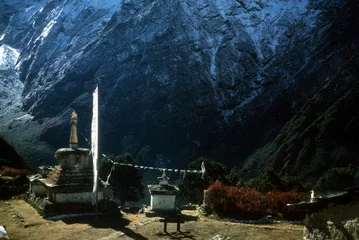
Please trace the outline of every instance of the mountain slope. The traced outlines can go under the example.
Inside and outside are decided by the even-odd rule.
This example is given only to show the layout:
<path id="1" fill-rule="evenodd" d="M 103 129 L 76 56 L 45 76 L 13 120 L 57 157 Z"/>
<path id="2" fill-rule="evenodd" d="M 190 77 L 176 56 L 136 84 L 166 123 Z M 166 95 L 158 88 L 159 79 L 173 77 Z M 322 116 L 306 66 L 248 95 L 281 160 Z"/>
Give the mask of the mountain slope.
<path id="1" fill-rule="evenodd" d="M 68 143 L 68 127 L 69 115 L 73 109 L 79 113 L 79 134 L 89 138 L 91 114 L 91 94 L 96 84 L 100 85 L 100 127 L 101 151 L 116 154 L 128 149 L 136 158 L 143 149 L 151 149 L 146 157 L 151 165 L 167 164 L 182 167 L 195 157 L 202 155 L 230 164 L 241 162 L 253 151 L 275 137 L 278 132 L 346 61 L 348 61 L 357 48 L 358 39 L 354 32 L 357 28 L 358 5 L 357 1 L 313 0 L 301 1 L 297 0 L 225 1 L 221 0 L 201 1 L 188 0 L 178 1 L 151 0 L 109 1 L 92 0 L 28 1 L 1 1 L 0 44 L 12 47 L 21 54 L 13 67 L 23 87 L 21 94 L 21 110 L 26 112 L 29 120 L 14 124 L 10 116 L 0 119 L 0 134 L 4 136 L 35 163 L 50 161 L 50 148 L 65 147 Z M 350 73 L 348 84 L 341 84 L 343 92 L 351 88 L 354 73 Z M 25 124 L 33 128 L 22 135 Z M 46 157 L 36 152 L 45 149 Z"/>
<path id="2" fill-rule="evenodd" d="M 359 111 L 357 107 L 359 103 L 359 80 L 358 62 L 359 54 L 355 54 L 338 72 L 312 99 L 307 102 L 298 115 L 291 119 L 282 129 L 276 138 L 264 147 L 248 158 L 238 175 L 247 178 L 253 177 L 259 174 L 264 168 L 271 167 L 281 174 L 297 175 L 306 182 L 313 182 L 327 170 L 336 167 L 347 167 L 351 164 L 358 168 L 359 166 L 359 139 L 357 133 L 359 129 Z M 347 92 L 340 88 L 340 84 L 352 75 L 356 76 L 354 84 Z"/>

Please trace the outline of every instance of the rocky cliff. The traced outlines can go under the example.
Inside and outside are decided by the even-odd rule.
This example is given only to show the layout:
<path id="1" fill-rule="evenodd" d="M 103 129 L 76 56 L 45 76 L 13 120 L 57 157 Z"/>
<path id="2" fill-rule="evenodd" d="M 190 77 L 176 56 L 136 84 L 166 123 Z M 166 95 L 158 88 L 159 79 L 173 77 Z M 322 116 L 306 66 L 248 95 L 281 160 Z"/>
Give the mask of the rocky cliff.
<path id="1" fill-rule="evenodd" d="M 129 151 L 141 161 L 150 164 L 170 163 L 174 166 L 185 166 L 193 157 L 202 155 L 230 164 L 241 162 L 254 150 L 274 138 L 280 129 L 352 56 L 357 50 L 358 2 L 351 0 L 262 0 L 258 1 L 220 0 L 183 1 L 147 0 L 90 1 L 80 0 L 66 0 L 54 1 L 38 0 L 16 1 L 5 0 L 0 3 L 0 43 L 2 47 L 14 49 L 19 54 L 15 64 L 12 85 L 6 89 L 20 89 L 21 110 L 27 113 L 25 121 L 13 123 L 15 117 L 19 117 L 20 112 L 12 118 L 3 116 L 1 133 L 12 142 L 22 145 L 21 139 L 25 137 L 13 132 L 23 130 L 23 125 L 32 126 L 31 136 L 48 149 L 67 146 L 69 114 L 73 108 L 79 113 L 79 132 L 89 138 L 91 114 L 91 94 L 97 83 L 100 88 L 101 121 L 101 151 L 109 152 Z M 358 75 L 349 71 L 347 77 L 338 83 L 343 92 L 350 88 Z M 48 158 L 48 155 L 35 155 L 44 148 L 36 143 L 36 150 L 23 148 L 25 157 Z M 3 105 L 1 112 L 9 111 L 14 104 Z M 5 102 L 9 102 L 9 97 L 1 97 Z"/>

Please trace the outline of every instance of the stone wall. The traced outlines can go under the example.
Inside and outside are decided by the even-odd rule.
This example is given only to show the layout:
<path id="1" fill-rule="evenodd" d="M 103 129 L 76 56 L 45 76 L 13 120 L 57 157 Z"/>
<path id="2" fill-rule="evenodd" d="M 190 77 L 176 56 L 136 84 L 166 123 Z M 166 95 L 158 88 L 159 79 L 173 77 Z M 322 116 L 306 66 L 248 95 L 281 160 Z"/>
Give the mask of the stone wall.
<path id="1" fill-rule="evenodd" d="M 45 198 L 40 197 L 36 196 L 33 192 L 28 192 L 24 197 L 25 201 L 26 201 L 36 209 L 43 217 L 47 217 L 59 215 L 64 214 L 71 214 L 84 213 L 95 212 L 95 207 L 90 203 L 81 203 L 77 202 L 63 203 L 54 203 Z M 98 207 L 98 211 L 103 213 L 115 211 L 119 211 L 117 205 L 112 201 L 107 201 L 103 199 L 99 200 Z"/>
<path id="2" fill-rule="evenodd" d="M 51 199 L 53 202 L 60 203 L 76 202 L 79 203 L 91 203 L 92 201 L 92 192 L 76 192 L 74 193 L 52 193 L 52 195 Z M 98 192 L 98 199 L 99 201 L 103 199 L 103 194 L 102 192 Z"/>
<path id="3" fill-rule="evenodd" d="M 327 240 L 348 240 L 359 240 L 359 200 L 357 200 L 347 204 L 330 204 L 327 208 L 322 209 L 315 213 L 308 214 L 306 220 L 304 232 L 304 239 Z"/>

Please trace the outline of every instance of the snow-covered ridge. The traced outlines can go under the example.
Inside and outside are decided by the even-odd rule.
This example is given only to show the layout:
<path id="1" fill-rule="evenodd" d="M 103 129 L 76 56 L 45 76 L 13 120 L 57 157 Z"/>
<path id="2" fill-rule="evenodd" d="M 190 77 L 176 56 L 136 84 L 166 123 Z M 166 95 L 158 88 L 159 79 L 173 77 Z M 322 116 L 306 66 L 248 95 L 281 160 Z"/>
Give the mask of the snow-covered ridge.
<path id="1" fill-rule="evenodd" d="M 20 54 L 18 50 L 7 45 L 5 44 L 0 46 L 0 114 L 5 115 L 8 109 L 14 107 L 19 106 L 21 99 L 21 93 L 24 87 L 23 83 L 20 82 L 19 77 L 18 69 L 16 67 L 16 63 L 18 60 Z"/>

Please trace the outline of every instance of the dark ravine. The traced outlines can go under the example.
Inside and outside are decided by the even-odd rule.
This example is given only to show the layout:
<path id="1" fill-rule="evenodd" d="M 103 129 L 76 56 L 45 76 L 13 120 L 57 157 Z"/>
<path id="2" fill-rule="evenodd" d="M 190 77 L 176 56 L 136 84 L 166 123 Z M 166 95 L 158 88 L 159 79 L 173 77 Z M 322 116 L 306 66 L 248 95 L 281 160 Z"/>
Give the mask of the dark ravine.
<path id="1" fill-rule="evenodd" d="M 54 149 L 67 146 L 69 129 L 69 113 L 74 109 L 79 113 L 79 132 L 89 139 L 91 115 L 91 94 L 96 84 L 100 85 L 101 119 L 101 151 L 107 153 L 117 153 L 128 151 L 144 163 L 154 165 L 169 164 L 169 166 L 183 167 L 197 156 L 204 156 L 231 165 L 238 165 L 240 169 L 249 155 L 270 141 L 283 135 L 283 131 L 276 137 L 282 127 L 294 116 L 303 112 L 308 100 L 316 97 L 323 85 L 330 83 L 332 101 L 323 107 L 323 112 L 353 87 L 358 78 L 355 68 L 358 64 L 358 58 L 351 59 L 358 48 L 358 4 L 355 0 L 331 1 L 317 0 L 299 1 L 295 0 L 229 1 L 194 1 L 190 0 L 176 1 L 154 0 L 108 1 L 104 4 L 95 0 L 87 2 L 78 0 L 58 1 L 7 1 L 0 4 L 0 47 L 10 46 L 20 54 L 12 66 L 17 72 L 21 90 L 19 101 L 1 108 L 0 133 L 12 143 L 26 159 L 35 165 L 53 160 L 51 153 Z M 332 80 L 335 75 L 349 60 L 351 66 Z M 15 118 L 21 116 L 18 105 L 28 118 L 14 122 Z M 273 160 L 279 166 L 287 161 Z M 24 126 L 31 126 L 32 131 L 24 131 Z M 243 171 L 252 171 L 248 167 L 248 160 Z M 260 172 L 262 168 L 257 167 L 253 173 Z M 1 101 L 9 101 L 1 95 Z M 87 144 L 81 136 L 83 146 Z"/>

